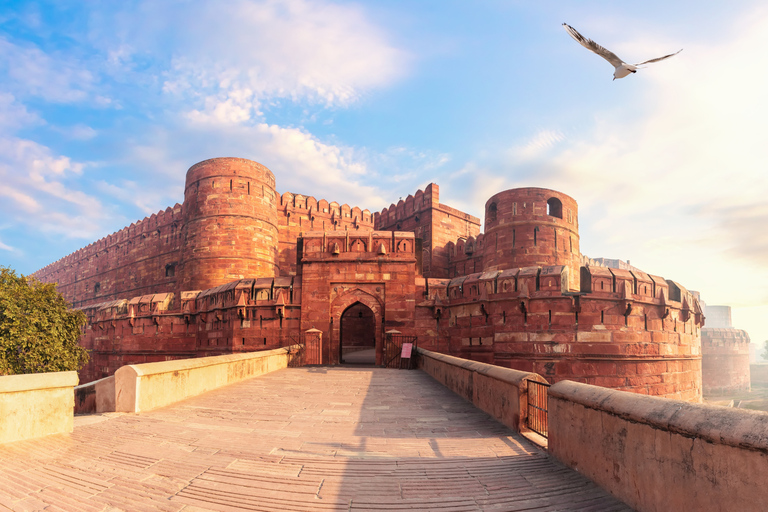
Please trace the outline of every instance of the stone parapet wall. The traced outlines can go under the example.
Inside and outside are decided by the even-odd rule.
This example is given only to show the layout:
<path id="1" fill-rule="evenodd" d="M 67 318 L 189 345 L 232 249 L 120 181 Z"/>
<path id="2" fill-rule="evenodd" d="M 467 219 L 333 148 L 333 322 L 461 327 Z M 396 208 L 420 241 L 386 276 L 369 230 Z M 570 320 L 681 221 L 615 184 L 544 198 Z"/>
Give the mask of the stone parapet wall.
<path id="1" fill-rule="evenodd" d="M 117 412 L 126 412 L 135 413 L 153 410 L 220 387 L 287 367 L 293 355 L 290 347 L 267 351 L 153 363 L 124 366 L 115 373 L 115 403 Z"/>
<path id="2" fill-rule="evenodd" d="M 304 232 L 317 231 L 371 231 L 374 227 L 374 215 L 367 209 L 362 209 L 333 201 L 330 202 L 324 199 L 318 200 L 311 196 L 287 192 L 281 195 L 278 209 L 279 245 L 278 249 L 279 257 L 280 276 L 296 275 L 297 271 L 297 240 Z"/>
<path id="3" fill-rule="evenodd" d="M 112 375 L 121 366 L 240 352 L 249 352 L 276 348 L 300 343 L 300 286 L 290 277 L 239 280 L 204 291 L 182 292 L 180 298 L 160 294 L 94 305 L 83 309 L 89 321 L 79 343 L 91 352 L 90 362 L 80 371 L 81 382 L 88 382 Z M 174 301 L 177 306 L 170 311 L 166 306 Z"/>
<path id="4" fill-rule="evenodd" d="M 607 285 L 594 291 L 575 294 L 563 290 L 567 266 L 533 267 L 477 273 L 449 280 L 426 280 L 426 299 L 417 303 L 416 319 L 420 326 L 420 345 L 474 360 L 541 374 L 552 383 L 567 379 L 640 393 L 700 402 L 702 396 L 700 331 L 703 319 L 695 297 L 679 285 L 643 274 L 636 276 L 627 271 L 607 271 Z M 675 287 L 676 301 L 668 298 L 670 285 Z"/>
<path id="5" fill-rule="evenodd" d="M 56 434 L 72 432 L 74 424 L 74 387 L 78 382 L 77 372 L 71 371 L 34 374 L 0 376 L 0 444 Z"/>
<path id="6" fill-rule="evenodd" d="M 477 236 L 480 232 L 480 219 L 439 202 L 439 186 L 431 182 L 423 191 L 419 190 L 413 195 L 374 214 L 375 230 L 410 231 L 422 240 L 423 275 L 427 277 L 440 278 L 451 277 L 448 245 L 460 237 L 464 238 Z"/>
<path id="7" fill-rule="evenodd" d="M 760 412 L 706 405 L 639 395 L 566 381 L 555 384 L 549 390 L 549 451 L 566 465 L 577 470 L 635 509 L 641 511 L 696 510 L 724 510 L 757 511 L 764 510 L 764 481 L 768 466 L 768 415 Z"/>
<path id="8" fill-rule="evenodd" d="M 544 378 L 533 373 L 514 370 L 459 358 L 418 348 L 417 364 L 419 368 L 449 389 L 515 431 L 525 431 L 528 411 L 528 381 L 547 382 Z"/>
<path id="9" fill-rule="evenodd" d="M 177 289 L 177 273 L 182 255 L 184 217 L 182 205 L 176 204 L 101 239 L 31 274 L 41 282 L 56 282 L 58 291 L 76 308 L 127 297 L 166 292 L 172 292 Z"/>
<path id="10" fill-rule="evenodd" d="M 115 377 L 114 375 L 74 387 L 75 399 L 74 414 L 83 414 L 109 412 L 115 412 Z"/>

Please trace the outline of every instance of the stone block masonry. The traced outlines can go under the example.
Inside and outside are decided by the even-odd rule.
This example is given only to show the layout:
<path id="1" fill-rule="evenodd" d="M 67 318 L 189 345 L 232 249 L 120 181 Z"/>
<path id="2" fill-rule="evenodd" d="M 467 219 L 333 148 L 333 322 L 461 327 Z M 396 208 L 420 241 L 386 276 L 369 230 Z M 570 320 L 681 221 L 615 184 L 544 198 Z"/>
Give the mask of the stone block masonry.
<path id="1" fill-rule="evenodd" d="M 549 389 L 549 451 L 568 466 L 575 469 L 635 509 L 643 511 L 694 510 L 716 510 L 763 511 L 766 505 L 765 476 L 768 472 L 768 415 L 761 412 L 689 403 L 627 393 L 571 382 L 560 382 Z"/>
<path id="2" fill-rule="evenodd" d="M 640 393 L 696 401 L 702 396 L 701 329 L 705 322 L 697 296 L 679 284 L 632 267 L 614 268 L 593 265 L 580 251 L 577 201 L 561 192 L 539 188 L 512 189 L 494 194 L 485 205 L 485 233 L 480 233 L 481 220 L 440 203 L 438 186 L 434 183 L 378 213 L 294 192 L 277 193 L 275 175 L 262 164 L 239 158 L 216 158 L 193 165 L 187 172 L 184 203 L 139 222 L 36 272 L 40 280 L 57 282 L 64 295 L 87 314 L 89 320 L 80 343 L 91 351 L 91 363 L 79 373 L 83 383 L 112 375 L 120 366 L 279 348 L 302 342 L 305 331 L 315 328 L 322 332 L 322 363 L 335 365 L 343 360 L 344 347 L 374 346 L 381 365 L 385 332 L 392 329 L 417 337 L 420 348 L 543 375 L 550 383 L 566 379 Z"/>

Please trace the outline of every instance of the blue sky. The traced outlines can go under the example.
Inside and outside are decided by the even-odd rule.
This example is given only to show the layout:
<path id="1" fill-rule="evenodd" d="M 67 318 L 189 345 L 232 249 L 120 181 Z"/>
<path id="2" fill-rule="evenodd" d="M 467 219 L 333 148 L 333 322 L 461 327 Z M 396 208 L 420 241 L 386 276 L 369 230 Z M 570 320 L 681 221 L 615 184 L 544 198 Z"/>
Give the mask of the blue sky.
<path id="1" fill-rule="evenodd" d="M 185 170 L 198 161 L 224 155 L 258 160 L 276 174 L 278 192 L 292 191 L 377 210 L 433 181 L 440 185 L 442 202 L 481 217 L 486 199 L 496 192 L 520 186 L 541 186 L 565 192 L 579 201 L 582 252 L 590 256 L 629 259 L 633 265 L 701 292 L 706 303 L 732 305 L 735 324 L 761 343 L 768 338 L 768 202 L 766 124 L 768 117 L 768 8 L 758 1 L 716 5 L 695 1 L 664 2 L 452 1 L 189 1 L 4 2 L 0 16 L 0 263 L 27 274 L 135 221 L 182 200 Z M 632 63 L 684 49 L 680 55 L 613 82 L 611 65 L 578 45 L 560 26 L 564 21 Z"/>

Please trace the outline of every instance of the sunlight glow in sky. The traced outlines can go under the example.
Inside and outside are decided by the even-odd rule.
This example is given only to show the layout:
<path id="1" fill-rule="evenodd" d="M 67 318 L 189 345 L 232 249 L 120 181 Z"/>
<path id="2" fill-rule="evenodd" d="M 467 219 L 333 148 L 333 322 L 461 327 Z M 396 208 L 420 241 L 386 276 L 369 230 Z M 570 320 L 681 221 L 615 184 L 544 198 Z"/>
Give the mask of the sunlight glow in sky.
<path id="1" fill-rule="evenodd" d="M 766 130 L 768 115 L 768 8 L 756 1 L 717 5 L 693 1 L 641 3 L 490 0 L 472 2 L 444 1 L 205 0 L 92 2 L 5 1 L 0 12 L 0 262 L 26 275 L 104 236 L 182 200 L 185 171 L 195 163 L 211 157 L 234 156 L 256 160 L 275 172 L 278 192 L 292 191 L 377 211 L 434 181 L 440 185 L 441 201 L 482 218 L 484 202 L 496 192 L 525 185 L 560 190 L 579 201 L 582 252 L 592 257 L 619 258 L 699 292 L 706 303 L 732 305 L 734 327 L 746 329 L 756 344 L 768 339 L 768 186 Z M 685 49 L 678 55 L 614 82 L 610 64 L 578 45 L 560 26 L 565 21 L 631 63 Z"/>

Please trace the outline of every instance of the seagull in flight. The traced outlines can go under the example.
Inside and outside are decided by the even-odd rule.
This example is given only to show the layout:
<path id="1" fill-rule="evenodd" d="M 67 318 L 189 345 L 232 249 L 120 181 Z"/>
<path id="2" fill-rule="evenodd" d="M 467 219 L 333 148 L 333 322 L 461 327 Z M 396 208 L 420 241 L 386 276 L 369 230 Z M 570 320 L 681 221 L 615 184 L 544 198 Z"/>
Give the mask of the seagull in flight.
<path id="1" fill-rule="evenodd" d="M 578 42 L 583 46 L 594 53 L 602 57 L 615 67 L 614 79 L 626 77 L 631 73 L 635 73 L 639 66 L 660 61 L 676 55 L 682 51 L 682 49 L 677 52 L 661 57 L 652 59 L 636 64 L 629 64 L 625 62 L 612 52 L 606 49 L 592 40 L 584 37 L 577 30 L 563 22 L 564 29 Z"/>

